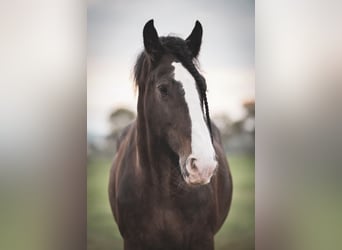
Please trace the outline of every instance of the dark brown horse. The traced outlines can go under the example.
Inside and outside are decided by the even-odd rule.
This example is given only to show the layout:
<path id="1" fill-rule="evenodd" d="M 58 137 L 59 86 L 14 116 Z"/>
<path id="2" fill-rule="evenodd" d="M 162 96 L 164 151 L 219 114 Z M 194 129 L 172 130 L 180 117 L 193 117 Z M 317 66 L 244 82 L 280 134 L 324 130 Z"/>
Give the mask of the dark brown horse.
<path id="1" fill-rule="evenodd" d="M 110 174 L 109 191 L 110 204 L 124 242 L 124 250 L 155 249 L 180 249 L 207 250 L 214 249 L 214 235 L 221 227 L 229 211 L 232 195 L 232 180 L 218 129 L 210 120 L 206 92 L 206 82 L 196 66 L 196 59 L 200 49 L 202 37 L 202 26 L 198 21 L 189 37 L 185 40 L 173 36 L 159 37 L 151 19 L 145 26 L 143 32 L 145 50 L 139 55 L 134 69 L 136 84 L 139 92 L 137 110 L 137 119 L 125 129 L 118 142 L 118 148 Z"/>

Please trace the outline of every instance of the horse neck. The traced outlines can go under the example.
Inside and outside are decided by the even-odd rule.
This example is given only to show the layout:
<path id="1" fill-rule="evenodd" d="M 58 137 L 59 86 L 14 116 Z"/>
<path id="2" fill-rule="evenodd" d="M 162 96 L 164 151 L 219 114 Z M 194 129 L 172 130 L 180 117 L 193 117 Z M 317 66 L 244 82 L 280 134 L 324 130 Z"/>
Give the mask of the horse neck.
<path id="1" fill-rule="evenodd" d="M 174 178 L 173 174 L 177 166 L 173 166 L 178 163 L 177 162 L 167 146 L 163 143 L 161 139 L 156 136 L 151 129 L 148 123 L 147 114 L 142 101 L 138 99 L 137 133 L 137 146 L 139 157 L 139 163 L 141 167 L 147 181 L 156 184 L 164 184 L 168 182 L 169 178 Z"/>

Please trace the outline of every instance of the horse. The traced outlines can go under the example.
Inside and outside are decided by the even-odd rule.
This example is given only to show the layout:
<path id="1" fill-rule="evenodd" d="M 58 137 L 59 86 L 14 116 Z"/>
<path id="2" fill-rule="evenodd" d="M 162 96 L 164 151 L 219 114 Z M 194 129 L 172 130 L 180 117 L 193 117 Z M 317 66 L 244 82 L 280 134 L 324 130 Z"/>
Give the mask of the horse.
<path id="1" fill-rule="evenodd" d="M 208 103 L 206 94 L 207 88 L 205 79 L 200 72 L 197 58 L 201 47 L 203 28 L 198 20 L 189 37 L 184 40 L 175 36 L 158 36 L 152 19 L 145 24 L 143 31 L 144 50 L 139 54 L 134 69 L 135 85 L 138 91 L 137 118 L 125 128 L 117 142 L 117 151 L 110 171 L 109 186 L 109 200 L 113 215 L 124 241 L 124 250 L 155 250 L 159 249 L 168 250 L 210 250 L 214 249 L 214 237 L 226 219 L 230 208 L 232 196 L 232 179 L 223 147 L 219 130 L 210 119 Z"/>

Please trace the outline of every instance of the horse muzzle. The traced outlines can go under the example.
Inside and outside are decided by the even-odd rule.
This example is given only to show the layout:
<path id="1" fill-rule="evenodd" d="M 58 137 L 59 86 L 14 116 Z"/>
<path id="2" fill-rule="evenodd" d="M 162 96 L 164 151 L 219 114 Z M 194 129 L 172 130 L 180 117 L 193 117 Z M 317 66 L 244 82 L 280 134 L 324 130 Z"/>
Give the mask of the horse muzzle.
<path id="1" fill-rule="evenodd" d="M 205 159 L 197 158 L 193 156 L 189 156 L 187 160 L 186 161 L 185 168 L 186 174 L 184 178 L 187 184 L 192 185 L 204 185 L 209 183 L 217 168 L 218 162 L 214 159 Z"/>

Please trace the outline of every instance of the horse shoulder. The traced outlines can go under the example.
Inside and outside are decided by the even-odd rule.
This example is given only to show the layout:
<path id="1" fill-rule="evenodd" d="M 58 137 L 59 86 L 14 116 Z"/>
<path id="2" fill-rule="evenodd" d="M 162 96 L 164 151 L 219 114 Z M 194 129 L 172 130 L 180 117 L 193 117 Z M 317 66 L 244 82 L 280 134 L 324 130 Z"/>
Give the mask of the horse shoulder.
<path id="1" fill-rule="evenodd" d="M 224 148 L 222 143 L 220 131 L 214 123 L 212 123 L 212 127 L 214 143 L 214 147 L 217 155 L 218 165 L 218 170 L 216 175 L 213 181 L 213 186 L 215 190 L 217 222 L 216 233 L 220 229 L 228 214 L 230 208 L 232 197 L 232 192 L 233 188 L 232 183 L 232 177 L 230 171 L 229 165 L 227 159 Z"/>
<path id="2" fill-rule="evenodd" d="M 126 206 L 130 204 L 135 201 L 135 196 L 136 196 L 134 180 L 132 178 L 134 168 L 132 164 L 136 164 L 134 155 L 136 151 L 135 146 L 135 139 L 134 128 L 135 124 L 133 123 L 125 128 L 122 133 L 118 140 L 117 145 L 117 150 L 110 172 L 109 188 L 108 189 L 111 208 L 115 219 L 120 227 L 120 222 L 123 218 L 122 217 L 122 207 Z"/>

